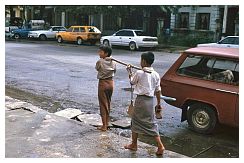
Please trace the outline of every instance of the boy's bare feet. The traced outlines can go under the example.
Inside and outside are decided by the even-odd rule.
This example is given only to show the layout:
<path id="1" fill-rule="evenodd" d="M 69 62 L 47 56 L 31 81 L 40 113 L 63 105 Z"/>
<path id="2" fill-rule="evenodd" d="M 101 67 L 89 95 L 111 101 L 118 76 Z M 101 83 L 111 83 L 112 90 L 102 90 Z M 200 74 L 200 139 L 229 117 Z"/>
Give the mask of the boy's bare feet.
<path id="1" fill-rule="evenodd" d="M 97 129 L 103 131 L 107 131 L 107 127 L 101 126 L 99 127 L 97 127 Z"/>
<path id="2" fill-rule="evenodd" d="M 127 149 L 134 151 L 137 151 L 137 145 L 131 144 L 127 145 L 125 145 L 124 148 Z"/>
<path id="3" fill-rule="evenodd" d="M 158 149 L 156 153 L 156 155 L 163 155 L 165 148 L 163 147 L 158 147 Z"/>

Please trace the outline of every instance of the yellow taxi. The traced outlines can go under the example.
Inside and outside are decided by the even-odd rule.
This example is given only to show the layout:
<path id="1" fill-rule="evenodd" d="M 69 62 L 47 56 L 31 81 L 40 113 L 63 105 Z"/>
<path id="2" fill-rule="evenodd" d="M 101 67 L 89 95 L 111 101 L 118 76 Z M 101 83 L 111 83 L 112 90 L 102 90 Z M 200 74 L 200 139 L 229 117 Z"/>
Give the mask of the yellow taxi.
<path id="1" fill-rule="evenodd" d="M 89 42 L 93 45 L 97 43 L 96 42 L 100 40 L 101 36 L 101 31 L 97 28 L 94 26 L 72 26 L 65 32 L 56 33 L 57 42 L 60 43 L 64 41 L 70 41 L 75 42 L 79 45 L 83 44 L 85 42 Z"/>

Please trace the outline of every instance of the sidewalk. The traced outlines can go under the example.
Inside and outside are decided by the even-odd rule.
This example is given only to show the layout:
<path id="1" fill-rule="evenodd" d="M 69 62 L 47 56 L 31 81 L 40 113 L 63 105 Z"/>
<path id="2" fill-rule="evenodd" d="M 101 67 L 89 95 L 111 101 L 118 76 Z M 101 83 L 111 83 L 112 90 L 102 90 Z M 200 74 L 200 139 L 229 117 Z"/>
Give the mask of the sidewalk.
<path id="1" fill-rule="evenodd" d="M 173 45 L 159 44 L 157 47 L 156 51 L 161 51 L 171 53 L 180 53 L 190 48 L 190 47 L 177 46 Z"/>
<path id="2" fill-rule="evenodd" d="M 131 139 L 120 136 L 111 131 L 105 132 L 100 132 L 93 126 L 71 119 L 66 118 L 50 113 L 28 103 L 17 100 L 7 96 L 5 96 L 5 157 L 8 158 L 148 158 L 157 157 L 155 154 L 157 147 L 140 142 L 138 142 L 138 151 L 134 152 L 123 148 L 124 145 L 130 143 Z M 162 158 L 182 158 L 186 156 L 170 151 L 166 150 Z"/>

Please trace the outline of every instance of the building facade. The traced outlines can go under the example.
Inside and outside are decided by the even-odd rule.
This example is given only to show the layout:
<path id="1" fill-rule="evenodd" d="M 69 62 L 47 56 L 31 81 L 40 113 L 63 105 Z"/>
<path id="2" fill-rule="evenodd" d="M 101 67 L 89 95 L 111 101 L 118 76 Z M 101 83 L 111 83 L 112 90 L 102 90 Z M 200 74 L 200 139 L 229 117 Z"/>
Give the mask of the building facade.
<path id="1" fill-rule="evenodd" d="M 170 27 L 173 32 L 174 33 L 171 33 L 176 35 L 184 32 L 190 34 L 194 35 L 200 34 L 204 34 L 210 37 L 212 36 L 215 41 L 219 40 L 222 36 L 233 35 L 239 35 L 239 6 L 216 6 L 212 5 L 214 6 L 188 6 L 180 8 L 178 13 L 176 14 L 171 14 L 171 20 Z"/>
<path id="2" fill-rule="evenodd" d="M 215 5 L 203 6 L 183 6 L 179 8 L 177 13 L 175 14 L 163 11 L 159 6 L 129 6 L 125 8 L 127 11 L 120 10 L 116 11 L 117 8 L 126 6 L 108 6 L 104 8 L 102 13 L 92 9 L 87 13 L 80 10 L 75 10 L 80 6 L 74 6 L 69 10 L 66 9 L 71 6 L 29 6 L 25 5 L 19 6 L 5 6 L 5 16 L 7 21 L 11 17 L 21 17 L 25 23 L 33 19 L 40 19 L 45 20 L 45 22 L 51 25 L 62 25 L 68 27 L 72 25 L 93 25 L 98 27 L 104 35 L 108 35 L 122 28 L 128 28 L 141 29 L 150 35 L 164 38 L 165 37 L 180 36 L 178 37 L 189 35 L 193 37 L 199 36 L 208 37 L 215 41 L 219 40 L 222 36 L 231 35 L 239 35 L 239 6 L 219 6 Z M 123 14 L 117 13 L 123 11 Z"/>

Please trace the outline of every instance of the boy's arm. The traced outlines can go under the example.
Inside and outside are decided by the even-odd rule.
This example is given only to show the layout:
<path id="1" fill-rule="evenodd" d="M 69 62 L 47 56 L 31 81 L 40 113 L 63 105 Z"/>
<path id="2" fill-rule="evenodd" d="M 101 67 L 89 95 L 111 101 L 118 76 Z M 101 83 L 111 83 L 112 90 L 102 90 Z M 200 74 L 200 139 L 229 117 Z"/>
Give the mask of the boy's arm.
<path id="1" fill-rule="evenodd" d="M 160 81 L 160 77 L 157 73 L 156 77 L 157 76 L 156 80 L 156 84 L 155 93 L 157 101 L 157 105 L 161 106 L 160 105 L 160 101 L 161 97 L 160 99 L 161 93 Z"/>
<path id="2" fill-rule="evenodd" d="M 96 63 L 96 64 L 95 68 L 98 72 L 101 66 L 101 61 L 99 59 Z"/>
<path id="3" fill-rule="evenodd" d="M 131 65 L 129 63 L 126 68 L 129 74 L 130 83 L 133 85 L 137 83 L 138 79 L 138 74 L 133 72 L 132 71 Z"/>
<path id="4" fill-rule="evenodd" d="M 161 91 L 158 91 L 154 94 L 156 94 L 157 106 L 160 106 L 161 101 L 160 103 L 160 101 Z"/>

